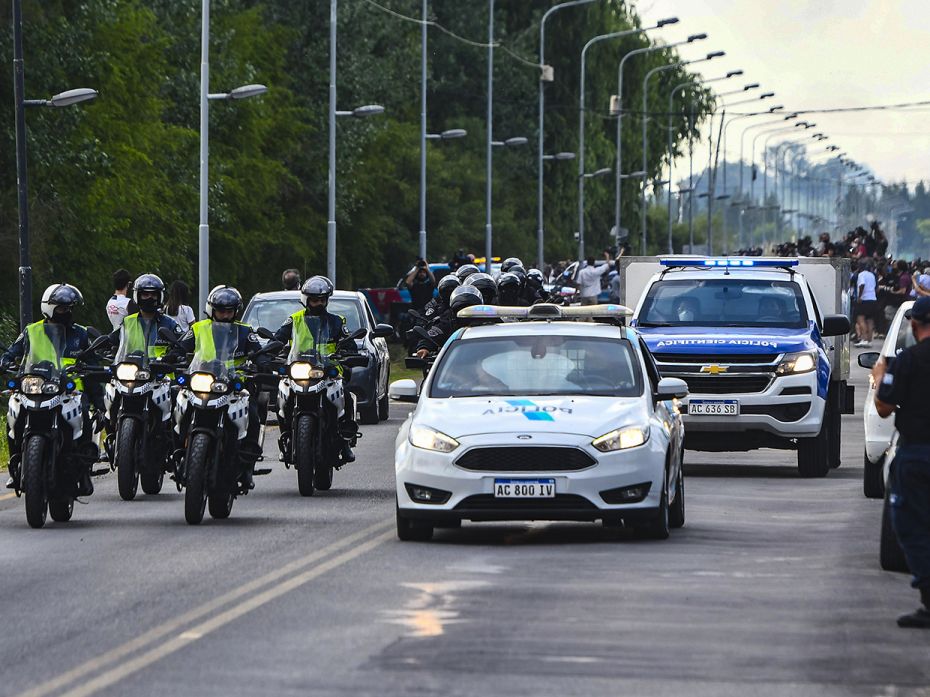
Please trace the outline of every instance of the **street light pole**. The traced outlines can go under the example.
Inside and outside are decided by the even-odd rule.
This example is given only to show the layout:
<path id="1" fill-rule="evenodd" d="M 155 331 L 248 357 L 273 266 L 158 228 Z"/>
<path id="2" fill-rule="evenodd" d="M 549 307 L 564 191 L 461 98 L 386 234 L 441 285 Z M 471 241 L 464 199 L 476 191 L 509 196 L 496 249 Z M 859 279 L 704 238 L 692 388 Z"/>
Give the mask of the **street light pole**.
<path id="1" fill-rule="evenodd" d="M 204 316 L 209 289 L 209 241 L 208 198 L 209 176 L 208 170 L 209 152 L 209 47 L 210 25 L 210 0 L 202 0 L 201 92 L 200 97 L 200 153 L 199 186 L 198 271 L 198 289 L 199 313 Z"/>
<path id="2" fill-rule="evenodd" d="M 486 166 L 486 215 L 485 238 L 485 270 L 489 271 L 491 267 L 493 230 L 492 229 L 492 193 L 493 131 L 493 68 L 494 20 L 494 0 L 489 0 L 488 45 L 487 106 L 487 117 Z"/>
<path id="3" fill-rule="evenodd" d="M 330 0 L 330 28 L 329 86 L 328 125 L 329 129 L 328 138 L 328 209 L 327 232 L 327 276 L 335 287 L 336 281 L 336 165 L 336 78 L 337 0 Z"/>
<path id="4" fill-rule="evenodd" d="M 427 236 L 426 229 L 426 142 L 427 120 L 427 42 L 428 0 L 422 0 L 421 33 L 421 106 L 420 133 L 421 137 L 420 150 L 420 189 L 419 212 L 420 227 L 419 232 L 419 258 L 426 259 Z"/>
<path id="5" fill-rule="evenodd" d="M 24 91 L 24 68 L 21 0 L 13 0 L 14 57 L 13 62 L 14 74 L 15 127 L 18 203 L 18 223 L 20 262 L 19 267 L 20 328 L 24 330 L 26 326 L 32 322 L 32 273 L 30 256 L 28 208 L 28 195 Z"/>
<path id="6" fill-rule="evenodd" d="M 544 110 L 545 82 L 552 81 L 551 70 L 545 63 L 545 27 L 547 19 L 556 12 L 564 8 L 591 3 L 596 0 L 573 0 L 555 5 L 545 12 L 542 18 L 540 26 L 539 61 L 542 72 L 539 82 L 538 129 L 537 223 L 537 268 L 544 269 L 544 170 L 543 166 L 544 154 Z"/>

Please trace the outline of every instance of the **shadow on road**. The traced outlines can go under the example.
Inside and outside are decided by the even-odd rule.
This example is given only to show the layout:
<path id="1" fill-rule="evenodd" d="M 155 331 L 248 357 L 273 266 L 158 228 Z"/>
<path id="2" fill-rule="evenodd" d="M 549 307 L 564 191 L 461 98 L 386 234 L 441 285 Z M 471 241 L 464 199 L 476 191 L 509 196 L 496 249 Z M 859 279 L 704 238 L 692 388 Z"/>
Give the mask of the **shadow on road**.
<path id="1" fill-rule="evenodd" d="M 687 477 L 706 478 L 724 477 L 729 478 L 765 478 L 788 479 L 802 479 L 798 474 L 797 466 L 737 464 L 718 464 L 685 464 L 684 472 Z M 829 472 L 826 478 L 839 479 L 858 479 L 862 477 L 861 471 L 840 468 Z"/>

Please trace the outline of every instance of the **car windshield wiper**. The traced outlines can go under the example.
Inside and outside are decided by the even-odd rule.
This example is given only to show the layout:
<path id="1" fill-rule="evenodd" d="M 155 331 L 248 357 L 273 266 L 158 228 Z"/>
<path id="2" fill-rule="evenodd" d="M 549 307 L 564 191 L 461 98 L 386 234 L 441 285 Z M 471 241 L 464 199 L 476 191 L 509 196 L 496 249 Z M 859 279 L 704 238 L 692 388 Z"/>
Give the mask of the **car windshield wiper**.
<path id="1" fill-rule="evenodd" d="M 640 321 L 637 326 L 646 327 L 664 327 L 681 326 L 668 322 L 656 322 Z"/>

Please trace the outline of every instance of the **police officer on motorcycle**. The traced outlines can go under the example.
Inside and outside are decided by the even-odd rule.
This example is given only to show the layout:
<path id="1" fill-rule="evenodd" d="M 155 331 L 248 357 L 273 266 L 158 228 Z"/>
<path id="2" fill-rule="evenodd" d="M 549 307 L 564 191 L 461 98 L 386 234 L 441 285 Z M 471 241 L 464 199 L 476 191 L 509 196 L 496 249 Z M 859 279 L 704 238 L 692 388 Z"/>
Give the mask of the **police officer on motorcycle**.
<path id="1" fill-rule="evenodd" d="M 187 353 L 197 353 L 204 342 L 212 342 L 213 323 L 234 324 L 238 327 L 238 336 L 234 354 L 235 365 L 239 366 L 251 357 L 254 363 L 260 368 L 268 366 L 272 360 L 268 355 L 257 353 L 262 347 L 257 337 L 248 325 L 235 321 L 243 305 L 242 297 L 238 290 L 228 285 L 218 285 L 209 293 L 205 309 L 208 319 L 195 322 L 167 354 L 164 360 L 169 361 L 184 360 Z M 250 393 L 256 397 L 249 400 L 249 423 L 246 435 L 240 446 L 240 456 L 249 466 L 241 479 L 245 487 L 251 489 L 255 463 L 262 454 L 259 442 L 261 426 L 265 419 L 257 397 L 259 390 L 253 381 L 248 381 Z"/>
<path id="2" fill-rule="evenodd" d="M 426 358 L 430 354 L 438 351 L 455 330 L 467 324 L 466 320 L 459 319 L 456 313 L 460 310 L 470 306 L 484 304 L 484 299 L 479 289 L 471 285 L 463 285 L 453 290 L 450 297 L 450 311 L 439 321 L 430 326 L 427 331 L 428 337 L 421 337 L 416 347 L 415 355 L 419 358 Z"/>
<path id="3" fill-rule="evenodd" d="M 166 298 L 165 284 L 157 275 L 147 273 L 140 276 L 134 281 L 132 298 L 139 309 L 137 313 L 126 316 L 119 329 L 110 334 L 111 343 L 117 345 L 124 342 L 124 353 L 142 352 L 150 358 L 163 358 L 172 344 L 159 334 L 159 329 L 166 328 L 179 338 L 183 333 L 178 323 L 161 312 Z"/>
<path id="4" fill-rule="evenodd" d="M 334 291 L 334 285 L 327 277 L 318 275 L 306 280 L 301 289 L 301 300 L 306 308 L 290 316 L 274 334 L 274 339 L 284 344 L 295 341 L 314 347 L 322 358 L 336 353 L 338 342 L 349 335 L 345 318 L 327 311 L 328 302 Z M 346 389 L 346 407 L 343 419 L 352 423 L 343 423 L 340 432 L 354 431 L 355 403 L 354 395 Z M 344 462 L 349 463 L 356 460 L 350 441 L 346 440 L 341 455 Z M 286 419 L 280 423 L 282 428 L 287 428 Z"/>
<path id="5" fill-rule="evenodd" d="M 78 357 L 91 345 L 86 327 L 74 323 L 73 315 L 75 308 L 84 305 L 83 297 L 77 288 L 69 284 L 59 283 L 47 287 L 41 298 L 41 311 L 44 319 L 28 325 L 13 344 L 0 356 L 0 369 L 7 369 L 16 361 L 26 356 L 40 357 L 48 354 L 47 359 L 53 363 L 57 362 L 58 355 L 49 337 L 49 331 L 64 331 L 64 348 L 61 355 L 63 366 L 73 365 Z M 94 406 L 94 430 L 99 431 L 105 426 L 103 388 L 99 382 L 89 380 L 86 388 L 82 390 L 81 404 L 84 423 L 83 432 L 79 442 L 81 446 L 90 445 L 92 438 L 92 432 L 89 405 Z M 77 486 L 77 496 L 90 496 L 94 490 L 91 478 L 93 462 L 89 461 L 80 476 Z M 10 468 L 10 477 L 6 484 L 7 488 L 20 489 L 19 469 Z M 20 445 L 12 439 L 8 440 L 11 461 L 18 458 Z M 92 365 L 98 362 L 92 357 L 83 359 L 85 363 Z"/>

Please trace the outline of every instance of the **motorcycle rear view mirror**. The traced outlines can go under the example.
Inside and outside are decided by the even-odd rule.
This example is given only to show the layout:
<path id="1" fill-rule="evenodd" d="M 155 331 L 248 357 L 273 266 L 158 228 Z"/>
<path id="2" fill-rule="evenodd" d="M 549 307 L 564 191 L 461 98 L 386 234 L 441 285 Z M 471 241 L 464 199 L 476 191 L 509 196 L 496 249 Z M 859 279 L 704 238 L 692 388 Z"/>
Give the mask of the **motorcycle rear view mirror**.
<path id="1" fill-rule="evenodd" d="M 264 327 L 260 327 L 255 330 L 255 332 L 258 336 L 264 339 L 271 340 L 274 338 L 274 333 L 268 329 Z"/>
<path id="2" fill-rule="evenodd" d="M 163 339 L 169 343 L 173 345 L 178 343 L 179 339 L 175 332 L 166 327 L 161 327 L 158 331 L 158 335 Z"/>
<path id="3" fill-rule="evenodd" d="M 388 338 L 392 336 L 394 332 L 393 326 L 389 324 L 378 323 L 374 329 L 370 331 L 370 336 L 373 338 Z"/>
<path id="4" fill-rule="evenodd" d="M 273 354 L 277 354 L 283 348 L 284 344 L 279 341 L 269 341 L 266 345 L 257 351 L 256 351 L 254 355 Z"/>
<path id="5" fill-rule="evenodd" d="M 101 332 L 93 326 L 88 326 L 86 329 L 89 337 L 93 340 L 95 340 L 101 336 Z"/>
<path id="6" fill-rule="evenodd" d="M 359 368 L 366 367 L 368 363 L 368 358 L 365 356 L 357 355 L 347 357 L 341 361 L 345 366 L 352 368 Z"/>

